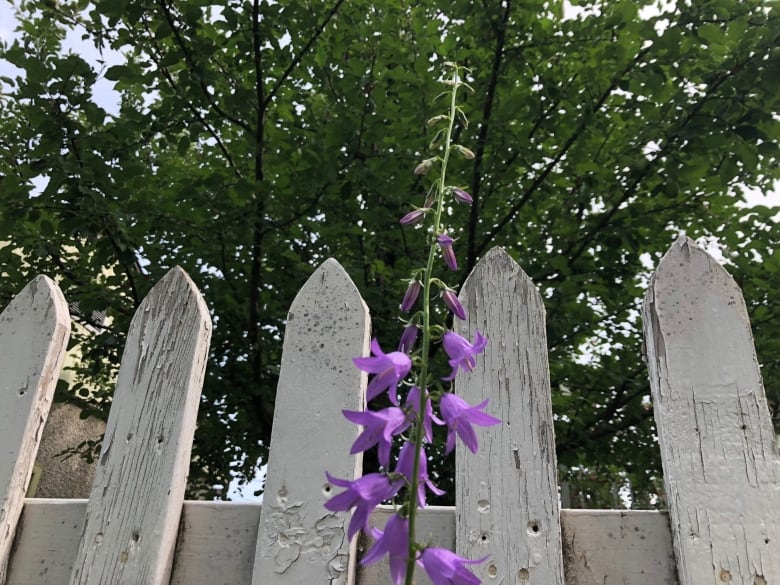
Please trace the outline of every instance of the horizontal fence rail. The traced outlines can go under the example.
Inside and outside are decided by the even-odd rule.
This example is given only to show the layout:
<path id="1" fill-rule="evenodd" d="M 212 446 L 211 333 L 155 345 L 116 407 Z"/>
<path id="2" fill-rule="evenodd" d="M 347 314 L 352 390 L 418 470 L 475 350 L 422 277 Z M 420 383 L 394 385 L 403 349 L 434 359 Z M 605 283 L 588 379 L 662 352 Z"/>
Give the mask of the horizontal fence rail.
<path id="1" fill-rule="evenodd" d="M 288 314 L 263 505 L 225 502 L 191 502 L 182 500 L 212 325 L 204 301 L 188 276 L 176 267 L 151 290 L 132 320 L 90 500 L 23 499 L 71 326 L 65 301 L 56 285 L 44 276 L 31 281 L 0 317 L 0 585 L 185 585 L 299 585 L 303 584 L 384 585 L 390 581 L 386 562 L 362 568 L 357 560 L 370 544 L 366 536 L 346 541 L 347 515 L 330 513 L 322 505 L 334 493 L 324 471 L 343 478 L 359 477 L 363 464 L 347 453 L 357 431 L 339 412 L 365 408 L 366 376 L 353 367 L 351 358 L 368 353 L 370 315 L 354 284 L 336 260 L 326 260 L 301 289 Z M 503 422 L 480 433 L 481 449 L 476 457 L 456 458 L 456 506 L 425 509 L 417 526 L 417 539 L 454 549 L 466 557 L 489 559 L 473 569 L 485 584 L 540 585 L 775 584 L 780 578 L 780 465 L 742 294 L 727 272 L 690 240 L 681 237 L 661 261 L 644 300 L 644 321 L 648 365 L 670 512 L 559 510 L 544 308 L 534 284 L 504 250 L 494 248 L 482 258 L 462 288 L 461 299 L 469 315 L 458 331 L 471 337 L 478 328 L 491 342 L 477 368 L 457 381 L 455 391 L 473 404 L 489 398 L 488 411 Z M 381 528 L 392 510 L 380 506 L 371 521 Z M 417 585 L 430 583 L 422 574 Z"/>
<path id="2" fill-rule="evenodd" d="M 652 511 L 623 511 L 561 510 L 564 562 L 567 585 L 677 585 L 667 513 Z M 184 501 L 170 585 L 248 585 L 251 581 L 262 505 L 249 503 Z M 60 585 L 68 582 L 74 561 L 88 500 L 27 499 L 9 578 L 14 585 Z M 432 507 L 421 512 L 418 534 L 441 546 L 454 546 L 456 517 L 455 507 Z M 358 568 L 357 581 L 361 585 L 388 585 L 390 581 L 386 562 Z M 374 516 L 374 524 L 382 527 L 390 509 L 379 509 Z M 275 576 L 271 584 L 287 584 L 283 573 Z M 330 583 L 322 574 L 311 583 Z M 418 585 L 430 583 L 421 571 Z M 364 550 L 368 542 L 361 538 L 360 548 Z"/>

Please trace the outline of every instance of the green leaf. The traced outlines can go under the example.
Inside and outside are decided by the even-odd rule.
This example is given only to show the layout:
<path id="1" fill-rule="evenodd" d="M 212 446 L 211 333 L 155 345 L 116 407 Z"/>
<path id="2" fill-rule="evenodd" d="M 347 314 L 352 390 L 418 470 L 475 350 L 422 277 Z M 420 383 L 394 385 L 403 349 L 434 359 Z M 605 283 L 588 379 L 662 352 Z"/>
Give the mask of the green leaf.
<path id="1" fill-rule="evenodd" d="M 182 136 L 179 140 L 177 144 L 177 151 L 180 156 L 184 156 L 187 152 L 189 148 L 190 144 L 189 136 Z"/>
<path id="2" fill-rule="evenodd" d="M 8 299 L 36 273 L 64 274 L 65 296 L 87 310 L 104 310 L 112 317 L 105 336 L 84 336 L 79 371 L 92 410 L 106 409 L 130 317 L 147 290 L 175 263 L 185 268 L 201 289 L 216 322 L 190 477 L 201 497 L 237 473 L 247 478 L 267 453 L 287 310 L 300 287 L 324 258 L 335 256 L 353 278 L 371 309 L 374 330 L 382 345 L 394 346 L 402 329 L 395 311 L 409 274 L 426 262 L 427 231 L 397 225 L 405 212 L 424 203 L 430 182 L 410 172 L 420 160 L 440 154 L 426 149 L 439 128 L 424 123 L 447 108 L 438 79 L 444 59 L 468 64 L 470 92 L 460 104 L 471 123 L 457 123 L 455 141 L 478 154 L 474 162 L 451 156 L 448 181 L 478 195 L 475 206 L 448 206 L 442 220 L 457 236 L 458 274 L 437 274 L 455 286 L 492 245 L 504 246 L 538 285 L 546 304 L 552 387 L 568 387 L 567 397 L 556 391 L 558 455 L 572 469 L 600 470 L 612 481 L 626 477 L 637 502 L 649 503 L 662 489 L 652 418 L 641 396 L 648 391 L 636 313 L 647 277 L 644 258 L 658 261 L 679 231 L 715 236 L 737 254 L 729 268 L 744 286 L 748 306 L 762 319 L 754 332 L 771 403 L 780 406 L 780 348 L 776 342 L 778 266 L 767 261 L 780 246 L 770 210 L 738 207 L 742 185 L 768 193 L 778 179 L 780 53 L 775 45 L 780 16 L 764 3 L 735 0 L 683 3 L 644 20 L 637 15 L 646 2 L 610 0 L 585 18 L 562 20 L 562 3 L 531 0 L 520 5 L 489 0 L 481 11 L 465 0 L 261 2 L 256 16 L 250 2 L 139 3 L 128 0 L 78 0 L 85 12 L 72 19 L 76 5 L 39 15 L 33 3 L 21 3 L 20 38 L 2 51 L 2 60 L 23 70 L 17 83 L 5 83 L 0 105 L 0 225 L 26 259 L 23 266 L 0 249 L 0 298 Z M 64 41 L 75 36 L 121 55 L 102 74 L 121 98 L 120 110 L 107 113 L 98 101 L 93 61 L 72 54 Z M 572 471 L 589 503 L 613 506 L 609 490 Z M 583 347 L 594 347 L 593 363 L 583 363 Z M 435 468 L 446 485 L 449 468 Z"/>
<path id="3" fill-rule="evenodd" d="M 119 81 L 128 77 L 132 76 L 132 72 L 130 67 L 126 65 L 114 65 L 109 67 L 104 74 L 105 78 L 111 81 Z"/>
<path id="4" fill-rule="evenodd" d="M 720 45 L 724 43 L 725 37 L 723 30 L 717 24 L 711 23 L 706 23 L 699 26 L 697 30 L 698 35 L 707 42 L 708 45 Z"/>

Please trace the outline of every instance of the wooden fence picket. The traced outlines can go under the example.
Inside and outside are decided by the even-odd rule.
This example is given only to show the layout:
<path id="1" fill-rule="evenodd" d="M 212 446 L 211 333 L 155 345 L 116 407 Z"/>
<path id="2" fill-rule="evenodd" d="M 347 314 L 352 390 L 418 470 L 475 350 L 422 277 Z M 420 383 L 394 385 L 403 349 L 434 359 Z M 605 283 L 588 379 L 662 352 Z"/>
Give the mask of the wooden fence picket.
<path id="1" fill-rule="evenodd" d="M 7 567 L 18 521 L 21 514 L 25 492 L 31 476 L 44 424 L 47 418 L 64 358 L 70 333 L 70 319 L 67 304 L 58 286 L 46 276 L 38 276 L 23 289 L 0 315 L 0 585 L 5 583 Z"/>
<path id="2" fill-rule="evenodd" d="M 358 291 L 340 265 L 333 259 L 325 261 L 299 292 L 288 314 L 263 505 L 228 502 L 182 502 L 210 335 L 210 318 L 201 296 L 183 271 L 174 268 L 147 296 L 132 321 L 90 500 L 22 499 L 67 342 L 69 326 L 66 302 L 52 281 L 38 276 L 0 316 L 0 585 L 140 585 L 297 585 L 301 584 L 386 585 L 389 579 L 387 559 L 355 572 L 356 547 L 369 545 L 366 535 L 351 544 L 345 537 L 349 514 L 328 512 L 322 504 L 335 494 L 324 473 L 351 479 L 362 473 L 362 459 L 348 453 L 359 430 L 341 416 L 341 409 L 364 409 L 366 376 L 353 366 L 352 357 L 368 354 L 370 317 Z M 622 510 L 559 510 L 543 303 L 532 282 L 504 251 L 495 247 L 478 263 L 460 293 L 469 318 L 455 324 L 458 332 L 472 340 L 477 329 L 490 341 L 474 372 L 458 375 L 454 390 L 472 405 L 489 399 L 487 411 L 503 422 L 478 431 L 480 450 L 474 456 L 458 441 L 455 507 L 432 507 L 420 513 L 416 540 L 450 548 L 470 559 L 489 558 L 472 568 L 484 584 L 563 585 L 565 569 L 567 585 L 713 585 L 768 585 L 780 581 L 780 462 L 742 294 L 723 268 L 687 238 L 671 246 L 652 279 L 643 310 L 647 355 L 671 524 L 665 512 Z M 381 527 L 393 510 L 381 505 L 370 521 Z M 431 584 L 421 570 L 415 582 Z"/>
<path id="3" fill-rule="evenodd" d="M 331 583 L 344 585 L 354 583 L 354 547 L 346 539 L 346 515 L 329 513 L 322 505 L 336 492 L 326 480 L 325 472 L 340 478 L 353 478 L 361 475 L 362 459 L 349 454 L 349 447 L 357 435 L 356 426 L 342 418 L 341 410 L 364 410 L 366 377 L 353 364 L 351 359 L 368 353 L 370 321 L 367 308 L 351 279 L 335 260 L 329 258 L 318 268 L 298 293 L 288 313 L 263 502 L 258 533 L 253 585 L 270 585 L 281 581 L 299 584 Z"/>
<path id="4" fill-rule="evenodd" d="M 459 444 L 456 451 L 457 553 L 473 559 L 489 556 L 489 561 L 473 569 L 484 583 L 515 583 L 519 585 L 564 585 L 557 483 L 557 468 L 551 402 L 544 308 L 542 300 L 531 280 L 502 248 L 492 248 L 478 263 L 464 284 L 460 296 L 469 320 L 457 324 L 457 331 L 472 340 L 477 329 L 488 339 L 488 345 L 472 373 L 457 376 L 455 386 L 457 394 L 473 405 L 489 399 L 487 412 L 501 419 L 502 424 L 478 429 L 479 451 L 475 456 Z"/>
<path id="5" fill-rule="evenodd" d="M 780 470 L 774 434 L 754 348 L 748 316 L 739 287 L 717 262 L 685 236 L 674 243 L 660 263 L 644 301 L 644 321 L 649 371 L 680 584 L 766 585 L 780 581 Z"/>
<path id="6" fill-rule="evenodd" d="M 211 333 L 211 323 L 207 308 L 197 288 L 182 269 L 174 268 L 156 284 L 137 310 L 130 327 L 81 537 L 70 579 L 71 585 L 162 585 L 168 583 L 190 461 L 190 455 Z"/>

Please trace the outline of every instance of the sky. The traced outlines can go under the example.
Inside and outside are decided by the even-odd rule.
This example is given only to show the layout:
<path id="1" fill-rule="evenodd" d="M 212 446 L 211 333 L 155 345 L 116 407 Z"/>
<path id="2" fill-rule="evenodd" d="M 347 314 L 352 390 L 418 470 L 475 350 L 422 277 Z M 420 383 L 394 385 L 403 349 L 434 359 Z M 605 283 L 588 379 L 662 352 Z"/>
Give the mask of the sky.
<path id="1" fill-rule="evenodd" d="M 81 34 L 86 31 L 80 29 L 69 33 L 65 40 L 64 47 L 80 54 L 88 63 L 97 64 L 102 58 L 106 63 L 105 68 L 122 61 L 122 55 L 112 51 L 108 51 L 101 54 L 92 44 L 81 39 Z M 113 90 L 113 82 L 100 78 L 94 87 L 93 93 L 96 103 L 111 113 L 119 113 L 119 94 Z M 0 0 L 0 40 L 7 42 L 17 37 L 14 31 L 16 24 L 13 8 L 8 0 Z M 3 60 L 0 60 L 0 76 L 14 77 L 18 74 L 19 70 Z"/>

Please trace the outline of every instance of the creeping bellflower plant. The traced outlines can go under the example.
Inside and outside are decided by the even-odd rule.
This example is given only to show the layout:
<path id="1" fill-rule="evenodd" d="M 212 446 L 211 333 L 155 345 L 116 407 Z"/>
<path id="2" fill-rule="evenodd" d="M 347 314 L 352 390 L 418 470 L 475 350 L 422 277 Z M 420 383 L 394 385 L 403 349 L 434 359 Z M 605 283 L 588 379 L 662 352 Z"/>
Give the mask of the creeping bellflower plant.
<path id="1" fill-rule="evenodd" d="M 450 154 L 455 153 L 469 160 L 476 156 L 468 147 L 451 142 L 456 120 L 467 126 L 467 119 L 457 100 L 460 88 L 470 89 L 462 78 L 469 70 L 447 62 L 446 91 L 440 95 L 449 97 L 448 112 L 428 119 L 428 126 L 438 128 L 430 147 L 436 154 L 421 161 L 413 170 L 414 175 L 434 177 L 421 207 L 414 207 L 399 220 L 404 229 L 424 229 L 428 239 L 428 258 L 425 267 L 414 270 L 399 308 L 401 313 L 408 316 L 396 351 L 385 353 L 375 338 L 371 344 L 371 356 L 354 358 L 355 367 L 373 376 L 366 389 L 369 403 L 386 393 L 393 406 L 360 412 L 343 411 L 348 420 L 363 427 L 351 448 L 351 454 L 377 448 L 381 470 L 352 481 L 327 476 L 328 482 L 345 490 L 325 502 L 326 509 L 336 512 L 353 510 L 347 537 L 363 530 L 374 538 L 374 543 L 360 562 L 369 565 L 387 556 L 393 585 L 412 585 L 415 566 L 422 567 L 434 585 L 477 585 L 481 582 L 467 566 L 485 561 L 465 559 L 446 549 L 436 548 L 414 540 L 417 511 L 426 505 L 426 494 L 443 494 L 429 477 L 427 449 L 434 439 L 433 424 L 447 427 L 446 452 L 452 451 L 458 438 L 466 448 L 476 454 L 478 443 L 475 426 L 489 426 L 501 422 L 486 412 L 487 400 L 474 406 L 452 393 L 452 382 L 459 373 L 475 370 L 477 356 L 484 351 L 488 340 L 477 330 L 472 341 L 450 330 L 446 324 L 455 319 L 466 320 L 468 316 L 454 289 L 435 276 L 434 272 L 458 271 L 456 229 L 443 224 L 444 210 L 451 216 L 451 202 L 470 205 L 474 199 L 463 188 L 447 185 L 447 170 Z M 370 526 L 371 513 L 380 502 L 395 500 L 396 508 L 383 530 Z M 449 364 L 438 364 L 431 360 L 433 344 L 441 344 Z M 399 437 L 404 441 L 393 467 L 391 460 L 393 446 Z"/>

